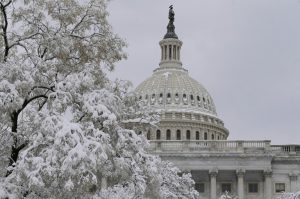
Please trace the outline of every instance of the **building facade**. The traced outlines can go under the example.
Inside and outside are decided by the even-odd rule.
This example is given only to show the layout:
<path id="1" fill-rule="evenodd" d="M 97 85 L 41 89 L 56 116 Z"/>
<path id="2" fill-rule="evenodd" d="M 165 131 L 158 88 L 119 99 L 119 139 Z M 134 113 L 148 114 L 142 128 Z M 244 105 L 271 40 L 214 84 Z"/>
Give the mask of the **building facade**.
<path id="1" fill-rule="evenodd" d="M 182 44 L 175 32 L 173 7 L 169 9 L 169 23 L 167 27 L 167 33 L 159 43 L 161 50 L 161 60 L 158 68 L 154 70 L 152 76 L 141 83 L 136 89 L 136 94 L 144 106 L 148 106 L 154 111 L 160 113 L 160 122 L 156 128 L 148 128 L 144 133 L 150 141 L 151 146 L 149 150 L 154 154 L 159 155 L 162 159 L 171 161 L 185 172 L 190 172 L 196 183 L 195 188 L 199 193 L 201 199 L 216 199 L 226 191 L 240 199 L 268 199 L 275 198 L 283 192 L 294 192 L 300 190 L 300 145 L 272 145 L 270 140 L 249 141 L 245 140 L 227 140 L 229 132 L 224 126 L 223 122 L 217 115 L 215 105 L 212 98 L 206 89 L 199 83 L 190 77 L 187 70 L 183 68 L 180 59 L 180 53 Z M 136 127 L 143 124 L 135 123 Z"/>

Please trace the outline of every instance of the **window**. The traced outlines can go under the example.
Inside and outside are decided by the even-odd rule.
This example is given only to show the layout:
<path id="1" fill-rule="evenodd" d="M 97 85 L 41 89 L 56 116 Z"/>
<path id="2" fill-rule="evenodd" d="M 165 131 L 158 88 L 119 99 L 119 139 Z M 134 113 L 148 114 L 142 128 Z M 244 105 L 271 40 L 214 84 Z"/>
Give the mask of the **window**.
<path id="1" fill-rule="evenodd" d="M 176 46 L 174 44 L 173 49 L 173 59 L 176 59 Z"/>
<path id="2" fill-rule="evenodd" d="M 183 98 L 186 98 L 186 94 L 183 94 Z"/>
<path id="3" fill-rule="evenodd" d="M 161 134 L 160 130 L 157 130 L 156 133 L 156 139 L 159 140 L 161 139 Z"/>
<path id="4" fill-rule="evenodd" d="M 187 130 L 186 133 L 186 139 L 189 140 L 190 140 L 191 137 L 190 130 Z"/>
<path id="5" fill-rule="evenodd" d="M 176 92 L 175 97 L 178 98 L 179 96 L 178 92 L 177 94 Z"/>
<path id="6" fill-rule="evenodd" d="M 205 98 L 203 96 L 203 102 L 205 102 Z"/>
<path id="7" fill-rule="evenodd" d="M 140 95 L 139 100 L 142 100 L 142 96 L 141 97 Z"/>
<path id="8" fill-rule="evenodd" d="M 152 98 L 154 99 L 155 98 L 155 94 L 152 94 Z"/>
<path id="9" fill-rule="evenodd" d="M 179 130 L 177 130 L 176 134 L 176 138 L 177 140 L 181 140 L 181 131 Z"/>
<path id="10" fill-rule="evenodd" d="M 196 140 L 200 140 L 200 135 L 198 131 L 196 131 Z"/>
<path id="11" fill-rule="evenodd" d="M 149 130 L 147 133 L 147 139 L 150 140 L 151 139 L 150 132 Z"/>
<path id="12" fill-rule="evenodd" d="M 204 193 L 205 191 L 205 184 L 203 183 L 196 182 L 195 185 L 195 190 L 199 192 L 200 193 Z"/>
<path id="13" fill-rule="evenodd" d="M 167 98 L 171 98 L 171 94 L 169 92 L 167 95 Z"/>
<path id="14" fill-rule="evenodd" d="M 163 93 L 160 93 L 160 98 L 164 97 L 163 96 Z"/>
<path id="15" fill-rule="evenodd" d="M 190 95 L 190 99 L 193 100 L 194 100 L 194 99 L 193 95 Z"/>
<path id="16" fill-rule="evenodd" d="M 166 132 L 166 138 L 167 140 L 171 140 L 171 130 L 169 128 Z"/>
<path id="17" fill-rule="evenodd" d="M 200 101 L 200 97 L 198 96 L 197 95 L 197 100 Z"/>
<path id="18" fill-rule="evenodd" d="M 164 46 L 165 50 L 165 61 L 167 58 L 167 46 Z"/>
<path id="19" fill-rule="evenodd" d="M 248 193 L 258 193 L 258 183 L 249 183 L 248 186 Z"/>
<path id="20" fill-rule="evenodd" d="M 231 184 L 229 183 L 223 183 L 221 187 L 222 189 L 222 193 L 227 192 L 232 192 L 231 188 Z"/>
<path id="21" fill-rule="evenodd" d="M 214 134 L 211 135 L 212 140 L 216 139 L 215 138 Z"/>
<path id="22" fill-rule="evenodd" d="M 208 137 L 206 131 L 204 134 L 204 140 L 207 140 Z"/>
<path id="23" fill-rule="evenodd" d="M 148 99 L 148 95 L 146 95 L 145 97 L 146 101 Z"/>
<path id="24" fill-rule="evenodd" d="M 275 191 L 276 193 L 280 193 L 285 192 L 285 183 L 275 183 Z"/>
<path id="25" fill-rule="evenodd" d="M 220 140 L 220 136 L 218 135 L 217 139 Z"/>

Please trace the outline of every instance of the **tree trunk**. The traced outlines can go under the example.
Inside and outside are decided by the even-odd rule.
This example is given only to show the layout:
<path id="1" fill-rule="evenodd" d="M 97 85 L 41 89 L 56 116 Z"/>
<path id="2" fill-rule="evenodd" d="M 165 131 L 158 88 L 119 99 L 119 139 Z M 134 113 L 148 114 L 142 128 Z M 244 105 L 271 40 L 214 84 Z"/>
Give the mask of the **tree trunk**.
<path id="1" fill-rule="evenodd" d="M 21 150 L 20 147 L 17 147 L 18 138 L 17 137 L 18 119 L 18 114 L 17 112 L 13 112 L 11 115 L 12 128 L 13 138 L 13 145 L 11 147 L 11 151 L 10 160 L 8 166 L 8 167 L 14 167 L 14 163 L 16 162 L 18 158 L 19 152 Z M 6 177 L 10 175 L 12 172 L 13 171 L 12 168 L 11 168 L 7 170 Z M 24 148 L 23 146 L 22 148 Z"/>

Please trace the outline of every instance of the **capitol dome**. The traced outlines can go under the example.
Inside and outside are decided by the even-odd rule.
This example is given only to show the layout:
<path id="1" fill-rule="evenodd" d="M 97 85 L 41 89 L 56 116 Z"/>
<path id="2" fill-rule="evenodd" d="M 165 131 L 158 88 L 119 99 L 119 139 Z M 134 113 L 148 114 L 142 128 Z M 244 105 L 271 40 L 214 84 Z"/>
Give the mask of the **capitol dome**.
<path id="1" fill-rule="evenodd" d="M 154 71 L 154 74 L 143 82 L 136 88 L 136 92 L 140 100 L 142 100 L 145 105 L 147 104 L 158 110 L 166 111 L 167 110 L 190 112 L 197 113 L 201 113 L 214 116 L 217 116 L 215 106 L 212 99 L 210 95 L 204 87 L 199 83 L 188 75 L 188 71 L 182 68 L 172 68 L 174 69 L 166 68 L 159 68 Z"/>
<path id="2" fill-rule="evenodd" d="M 136 88 L 135 93 L 143 106 L 148 106 L 153 112 L 157 112 L 161 115 L 159 124 L 155 129 L 149 128 L 146 133 L 149 140 L 226 140 L 229 134 L 228 130 L 224 127 L 224 123 L 217 115 L 215 105 L 212 98 L 206 89 L 197 81 L 190 77 L 187 70 L 183 68 L 180 59 L 180 53 L 182 45 L 182 41 L 180 41 L 175 33 L 174 16 L 172 9 L 170 9 L 169 18 L 169 23 L 167 27 L 167 33 L 159 43 L 161 50 L 161 60 L 158 68 L 154 70 L 152 76 L 144 81 Z"/>

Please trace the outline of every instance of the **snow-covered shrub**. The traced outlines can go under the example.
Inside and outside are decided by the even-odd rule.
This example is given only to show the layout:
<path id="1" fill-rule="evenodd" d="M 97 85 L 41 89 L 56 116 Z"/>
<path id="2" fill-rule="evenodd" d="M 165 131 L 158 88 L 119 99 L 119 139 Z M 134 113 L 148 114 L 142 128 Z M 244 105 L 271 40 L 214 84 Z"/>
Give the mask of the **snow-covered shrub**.
<path id="1" fill-rule="evenodd" d="M 300 199 L 300 190 L 299 192 L 293 193 L 284 193 L 277 199 Z"/>
<path id="2" fill-rule="evenodd" d="M 238 197 L 232 196 L 226 191 L 225 193 L 221 195 L 219 199 L 238 199 Z"/>

